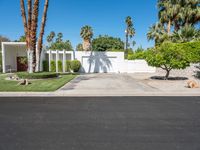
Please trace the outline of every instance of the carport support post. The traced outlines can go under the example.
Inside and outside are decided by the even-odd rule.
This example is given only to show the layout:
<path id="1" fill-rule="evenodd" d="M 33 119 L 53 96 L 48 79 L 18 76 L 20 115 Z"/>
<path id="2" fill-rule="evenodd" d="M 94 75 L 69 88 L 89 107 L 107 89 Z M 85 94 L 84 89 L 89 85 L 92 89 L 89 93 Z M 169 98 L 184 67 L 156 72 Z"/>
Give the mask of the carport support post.
<path id="1" fill-rule="evenodd" d="M 49 50 L 49 70 L 51 73 L 52 68 L 51 70 L 51 64 L 52 54 L 51 50 Z"/>
<path id="2" fill-rule="evenodd" d="M 56 50 L 56 73 L 58 73 L 58 64 L 59 56 L 59 52 L 60 51 Z"/>
<path id="3" fill-rule="evenodd" d="M 5 58 L 5 46 L 3 42 L 2 43 L 2 65 L 3 73 L 6 73 Z"/>
<path id="4" fill-rule="evenodd" d="M 63 50 L 63 73 L 65 73 L 66 63 L 66 52 L 67 51 Z"/>

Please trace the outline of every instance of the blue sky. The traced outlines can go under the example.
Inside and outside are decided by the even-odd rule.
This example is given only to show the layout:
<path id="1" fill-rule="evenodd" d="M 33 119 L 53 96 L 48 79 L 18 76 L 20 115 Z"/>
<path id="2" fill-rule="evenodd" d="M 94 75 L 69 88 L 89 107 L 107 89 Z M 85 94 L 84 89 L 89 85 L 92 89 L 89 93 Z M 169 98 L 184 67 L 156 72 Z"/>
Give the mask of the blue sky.
<path id="1" fill-rule="evenodd" d="M 78 43 L 82 42 L 82 39 L 80 37 L 80 28 L 85 25 L 89 25 L 93 27 L 95 37 L 99 35 L 109 35 L 119 37 L 124 40 L 125 23 L 124 22 L 126 16 L 131 16 L 134 22 L 134 26 L 136 30 L 136 34 L 134 38 L 137 44 L 136 47 L 141 45 L 145 48 L 152 46 L 154 42 L 148 42 L 146 36 L 149 26 L 150 26 L 157 21 L 157 15 L 156 0 L 50 0 L 50 2 L 47 25 L 45 32 L 45 42 L 46 40 L 46 36 L 50 31 L 61 32 L 64 34 L 64 39 L 69 39 L 72 43 L 74 47 Z M 20 0 L 0 0 L 0 34 L 8 37 L 12 40 L 18 39 L 24 33 L 21 15 L 20 10 Z M 42 13 L 44 0 L 41 0 L 40 14 Z"/>

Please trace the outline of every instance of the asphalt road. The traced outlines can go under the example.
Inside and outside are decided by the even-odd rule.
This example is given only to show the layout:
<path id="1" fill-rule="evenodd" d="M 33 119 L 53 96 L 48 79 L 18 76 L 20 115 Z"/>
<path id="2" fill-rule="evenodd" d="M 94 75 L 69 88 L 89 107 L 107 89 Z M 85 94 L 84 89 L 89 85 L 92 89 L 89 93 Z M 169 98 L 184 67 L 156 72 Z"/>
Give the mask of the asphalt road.
<path id="1" fill-rule="evenodd" d="M 111 97 L 109 98 L 0 98 L 0 150 L 200 150 L 200 97 L 164 97 Z"/>

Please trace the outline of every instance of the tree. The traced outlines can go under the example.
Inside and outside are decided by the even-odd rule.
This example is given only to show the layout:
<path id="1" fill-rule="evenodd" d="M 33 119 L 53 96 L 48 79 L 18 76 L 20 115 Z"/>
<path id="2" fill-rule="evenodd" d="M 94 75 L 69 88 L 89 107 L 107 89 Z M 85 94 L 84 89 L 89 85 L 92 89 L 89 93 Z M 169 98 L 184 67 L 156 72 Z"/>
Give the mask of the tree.
<path id="1" fill-rule="evenodd" d="M 129 42 L 129 37 L 131 39 L 135 34 L 135 30 L 133 26 L 133 22 L 131 17 L 129 15 L 128 18 L 127 16 L 125 20 L 126 26 L 126 32 L 125 30 L 126 34 L 126 49 L 125 47 L 126 51 L 125 53 L 126 53 L 127 56 L 129 45 L 130 45 Z"/>
<path id="2" fill-rule="evenodd" d="M 52 31 L 47 37 L 47 41 L 49 44 L 48 49 L 55 50 L 63 50 L 72 51 L 73 49 L 71 42 L 68 40 L 64 41 L 63 38 L 63 34 L 61 32 L 57 34 L 56 40 L 54 42 L 55 34 L 56 36 L 55 32 Z"/>
<path id="3" fill-rule="evenodd" d="M 2 42 L 9 42 L 10 40 L 10 39 L 1 35 L 0 36 L 0 52 L 2 48 L 1 45 L 2 47 Z"/>
<path id="4" fill-rule="evenodd" d="M 200 52 L 199 51 L 200 47 L 200 43 L 186 43 L 182 44 L 168 43 L 164 43 L 160 46 L 147 51 L 146 56 L 146 60 L 150 66 L 157 67 L 162 69 L 166 71 L 165 79 L 167 80 L 169 78 L 170 72 L 173 69 L 184 69 L 189 66 L 190 66 L 190 63 L 197 62 L 200 60 L 199 57 Z"/>
<path id="5" fill-rule="evenodd" d="M 83 46 L 80 42 L 76 47 L 76 51 L 83 51 Z"/>
<path id="6" fill-rule="evenodd" d="M 17 40 L 14 41 L 17 42 L 26 42 L 26 38 L 23 34 L 23 36 L 19 36 L 21 37 Z"/>
<path id="7" fill-rule="evenodd" d="M 154 40 L 155 41 L 155 45 L 159 45 L 160 44 L 169 38 L 168 37 L 168 36 L 162 24 L 158 22 L 157 23 L 150 27 L 148 32 L 147 34 L 147 38 L 150 42 L 150 40 Z"/>
<path id="8" fill-rule="evenodd" d="M 55 37 L 55 32 L 53 31 L 51 31 L 49 35 L 47 37 L 47 41 L 49 44 L 50 45 L 53 41 L 53 40 Z"/>
<path id="9" fill-rule="evenodd" d="M 56 42 L 58 43 L 63 41 L 62 37 L 63 39 L 63 34 L 61 32 L 57 34 Z"/>
<path id="10" fill-rule="evenodd" d="M 43 41 L 44 30 L 46 23 L 47 13 L 49 2 L 49 0 L 45 0 L 44 11 L 43 13 L 41 26 L 39 35 L 38 40 L 38 46 L 36 49 L 37 37 L 38 20 L 39 10 L 39 0 L 28 0 L 27 12 L 26 11 L 25 7 L 24 0 L 20 0 L 21 13 L 23 21 L 24 26 L 24 30 L 26 39 L 27 47 L 28 65 L 28 72 L 30 73 L 39 71 L 40 57 L 42 49 Z M 28 14 L 27 16 L 26 13 Z"/>
<path id="11" fill-rule="evenodd" d="M 83 27 L 82 26 L 80 35 L 83 39 L 83 49 L 86 51 L 91 50 L 91 40 L 93 37 L 93 31 L 92 27 L 91 27 L 87 25 Z"/>
<path id="12" fill-rule="evenodd" d="M 92 49 L 95 51 L 106 51 L 119 50 L 123 50 L 124 48 L 124 42 L 119 38 L 117 38 L 109 36 L 100 36 L 98 37 L 92 41 Z"/>
<path id="13" fill-rule="evenodd" d="M 200 39 L 200 31 L 196 29 L 192 26 L 191 25 L 183 27 L 182 27 L 177 31 L 176 31 L 172 34 L 171 39 L 174 42 L 182 42 L 180 43 L 195 41 Z"/>

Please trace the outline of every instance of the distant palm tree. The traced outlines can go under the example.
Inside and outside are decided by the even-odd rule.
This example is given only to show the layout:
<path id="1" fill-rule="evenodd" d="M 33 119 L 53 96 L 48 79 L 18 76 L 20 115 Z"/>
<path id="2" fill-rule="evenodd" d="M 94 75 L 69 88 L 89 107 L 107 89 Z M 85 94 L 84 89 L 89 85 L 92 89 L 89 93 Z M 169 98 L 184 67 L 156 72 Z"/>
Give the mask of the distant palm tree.
<path id="1" fill-rule="evenodd" d="M 93 37 L 93 31 L 92 27 L 91 27 L 87 25 L 83 27 L 82 26 L 80 35 L 83 39 L 83 50 L 87 51 L 90 50 L 91 50 L 91 40 Z"/>
<path id="2" fill-rule="evenodd" d="M 126 17 L 126 21 L 125 19 L 126 24 L 127 28 L 126 26 L 126 32 L 125 30 L 126 34 L 126 50 L 127 50 L 130 44 L 129 43 L 129 38 L 132 38 L 135 34 L 135 29 L 133 27 L 133 22 L 131 17 L 130 16 Z"/>
<path id="3" fill-rule="evenodd" d="M 54 38 L 55 38 L 55 32 L 53 31 L 51 31 L 49 35 L 47 37 L 47 41 L 48 43 L 52 43 Z"/>
<path id="4" fill-rule="evenodd" d="M 63 38 L 63 34 L 61 32 L 57 34 L 56 42 L 59 43 L 63 41 L 62 38 Z"/>

